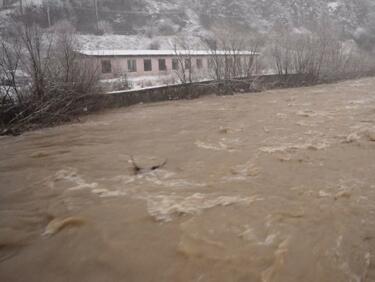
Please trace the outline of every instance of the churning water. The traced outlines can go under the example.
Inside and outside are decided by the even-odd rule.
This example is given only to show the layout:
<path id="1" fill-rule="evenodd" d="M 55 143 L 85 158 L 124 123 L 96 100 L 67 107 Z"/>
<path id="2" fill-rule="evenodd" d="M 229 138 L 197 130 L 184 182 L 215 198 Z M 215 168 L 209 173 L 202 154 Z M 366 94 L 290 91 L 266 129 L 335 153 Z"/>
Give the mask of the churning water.
<path id="1" fill-rule="evenodd" d="M 91 281 L 202 281 L 260 281 L 264 282 L 349 281 L 375 281 L 375 108 L 375 79 L 364 79 L 336 84 L 305 88 L 269 91 L 263 93 L 141 105 L 90 116 L 84 122 L 28 133 L 18 137 L 3 137 L 0 141 L 0 281 Z M 167 165 L 155 170 L 143 170 L 135 176 L 131 156 L 141 168 L 150 168 L 167 160 Z"/>

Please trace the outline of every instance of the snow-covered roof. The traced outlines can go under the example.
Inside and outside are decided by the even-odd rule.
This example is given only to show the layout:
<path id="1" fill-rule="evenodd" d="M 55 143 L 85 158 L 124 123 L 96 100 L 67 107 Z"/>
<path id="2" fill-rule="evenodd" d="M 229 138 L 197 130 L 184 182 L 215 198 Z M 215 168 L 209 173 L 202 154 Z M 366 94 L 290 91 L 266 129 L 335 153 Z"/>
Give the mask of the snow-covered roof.
<path id="1" fill-rule="evenodd" d="M 219 55 L 228 55 L 233 54 L 250 56 L 251 55 L 257 55 L 259 54 L 254 52 L 248 51 L 233 51 L 227 50 L 229 51 L 220 50 L 216 51 L 208 50 L 79 50 L 78 53 L 89 56 L 170 56 L 183 55 L 188 56 L 186 55 L 195 56 L 209 56 L 214 54 Z"/>

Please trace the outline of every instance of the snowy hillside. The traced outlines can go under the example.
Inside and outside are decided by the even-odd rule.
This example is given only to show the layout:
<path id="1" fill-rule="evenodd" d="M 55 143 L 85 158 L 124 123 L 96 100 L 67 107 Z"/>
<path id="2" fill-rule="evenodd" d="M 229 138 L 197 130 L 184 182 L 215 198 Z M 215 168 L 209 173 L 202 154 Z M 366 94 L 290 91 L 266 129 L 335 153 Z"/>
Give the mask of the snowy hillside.
<path id="1" fill-rule="evenodd" d="M 247 32 L 265 33 L 281 25 L 287 25 L 300 29 L 312 29 L 324 17 L 330 18 L 339 26 L 340 36 L 344 39 L 354 39 L 364 48 L 371 49 L 375 42 L 375 0 L 339 0 L 335 1 L 323 0 L 194 0 L 187 1 L 181 0 L 98 0 L 96 8 L 94 0 L 23 0 L 24 6 L 24 12 L 41 25 L 46 27 L 68 22 L 74 30 L 83 35 L 81 40 L 89 48 L 109 47 L 111 40 L 115 48 L 165 48 L 173 42 L 175 36 L 189 37 L 189 41 L 194 45 L 199 45 L 202 39 L 211 38 L 215 33 L 225 30 Z M 2 29 L 8 21 L 7 17 L 18 8 L 19 1 L 11 0 L 5 11 L 0 11 Z"/>

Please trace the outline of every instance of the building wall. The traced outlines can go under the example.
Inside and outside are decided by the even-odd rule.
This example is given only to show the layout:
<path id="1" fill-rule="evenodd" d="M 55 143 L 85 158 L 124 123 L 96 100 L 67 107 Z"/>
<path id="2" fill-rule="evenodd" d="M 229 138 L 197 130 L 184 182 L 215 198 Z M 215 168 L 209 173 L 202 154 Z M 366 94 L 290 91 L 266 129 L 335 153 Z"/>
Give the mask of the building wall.
<path id="1" fill-rule="evenodd" d="M 173 58 L 178 58 L 175 56 L 128 56 L 130 57 L 122 56 L 108 56 L 104 57 L 95 57 L 92 59 L 96 60 L 99 72 L 102 79 L 110 79 L 120 77 L 125 74 L 130 78 L 133 78 L 147 76 L 153 77 L 158 76 L 160 77 L 165 76 L 176 75 L 177 70 L 172 70 L 172 62 Z M 191 56 L 191 66 L 192 70 L 193 78 L 196 79 L 200 77 L 207 77 L 209 74 L 209 60 L 211 56 Z M 102 73 L 102 61 L 110 61 L 111 65 L 111 73 Z M 144 71 L 144 59 L 151 59 L 152 67 L 152 71 Z M 136 72 L 130 72 L 128 68 L 128 60 L 136 60 Z M 159 71 L 159 59 L 165 59 L 167 71 Z M 202 59 L 202 68 L 198 70 L 197 63 L 197 59 Z M 243 61 L 248 60 L 249 56 L 242 58 Z M 183 60 L 186 58 L 182 58 Z"/>
<path id="2" fill-rule="evenodd" d="M 160 76 L 174 74 L 176 71 L 172 69 L 172 59 L 175 57 L 169 56 L 161 56 L 143 57 L 141 56 L 137 57 L 131 56 L 133 57 L 97 57 L 93 59 L 97 61 L 99 70 L 101 74 L 101 77 L 106 79 L 118 77 L 126 73 L 129 77 L 148 76 Z M 196 59 L 202 59 L 202 70 L 208 68 L 208 56 L 194 56 L 192 59 L 192 67 L 195 71 L 199 71 L 196 65 Z M 111 61 L 111 73 L 102 73 L 101 62 L 104 61 Z M 135 60 L 137 69 L 136 72 L 130 72 L 128 68 L 128 60 Z M 152 69 L 151 71 L 144 71 L 144 59 L 151 59 Z M 165 59 L 166 65 L 166 71 L 159 71 L 159 59 Z"/>
<path id="3" fill-rule="evenodd" d="M 149 103 L 170 100 L 174 100 L 198 98 L 202 96 L 216 94 L 226 94 L 236 92 L 242 93 L 244 92 L 249 93 L 263 91 L 267 89 L 283 88 L 288 87 L 298 87 L 317 84 L 326 82 L 311 80 L 311 76 L 304 74 L 290 74 L 285 76 L 275 75 L 268 75 L 254 76 L 244 80 L 236 80 L 227 85 L 226 92 L 219 93 L 225 88 L 220 84 L 216 87 L 212 87 L 211 82 L 202 82 L 185 85 L 171 85 L 145 89 L 117 91 L 103 95 L 99 94 L 95 95 L 88 95 L 80 99 L 83 105 L 88 105 L 88 111 L 92 112 L 106 108 L 115 108 L 133 105 L 140 103 Z"/>

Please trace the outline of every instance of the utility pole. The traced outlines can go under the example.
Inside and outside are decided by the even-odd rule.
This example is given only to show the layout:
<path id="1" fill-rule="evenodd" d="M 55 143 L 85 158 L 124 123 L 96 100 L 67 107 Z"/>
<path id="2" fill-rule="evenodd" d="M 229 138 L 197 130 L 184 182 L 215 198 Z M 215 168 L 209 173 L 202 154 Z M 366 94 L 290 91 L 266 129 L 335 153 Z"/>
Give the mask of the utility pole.
<path id="1" fill-rule="evenodd" d="M 50 4 L 49 0 L 47 2 L 47 13 L 48 27 L 52 26 L 51 25 L 50 9 Z"/>
<path id="2" fill-rule="evenodd" d="M 23 14 L 23 0 L 19 0 L 20 12 L 22 16 Z"/>
<path id="3" fill-rule="evenodd" d="M 99 33 L 99 18 L 98 9 L 98 5 L 97 0 L 94 0 L 95 9 L 96 21 L 96 25 L 97 33 Z"/>

